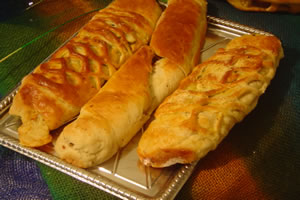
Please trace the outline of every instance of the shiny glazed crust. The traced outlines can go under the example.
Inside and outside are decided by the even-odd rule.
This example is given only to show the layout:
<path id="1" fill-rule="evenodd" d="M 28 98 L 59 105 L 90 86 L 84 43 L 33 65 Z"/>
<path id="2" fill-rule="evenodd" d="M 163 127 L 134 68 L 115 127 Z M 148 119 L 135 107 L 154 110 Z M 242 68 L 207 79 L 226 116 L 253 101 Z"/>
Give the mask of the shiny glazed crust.
<path id="1" fill-rule="evenodd" d="M 163 13 L 158 22 L 158 24 L 152 36 L 151 40 L 150 45 L 158 56 L 166 58 L 172 61 L 180 66 L 185 75 L 189 74 L 191 70 L 195 65 L 199 63 L 200 51 L 203 45 L 207 27 L 206 16 L 207 2 L 203 0 L 169 0 L 167 9 Z M 200 44 L 201 45 L 195 45 L 193 44 Z"/>
<path id="2" fill-rule="evenodd" d="M 206 0 L 168 0 L 168 6 L 164 11 L 158 21 L 150 42 L 150 47 L 154 50 L 157 60 L 154 64 L 154 71 L 150 79 L 152 87 L 152 92 L 154 97 L 152 101 L 153 106 L 153 110 L 172 92 L 177 88 L 180 81 L 189 74 L 194 66 L 199 63 L 200 52 L 204 44 L 207 26 L 206 14 L 207 10 L 207 4 Z"/>
<path id="3" fill-rule="evenodd" d="M 102 162 L 109 158 L 128 142 L 148 118 L 146 112 L 150 105 L 151 99 L 149 84 L 149 77 L 152 70 L 152 59 L 154 55 L 152 50 L 149 47 L 145 46 L 132 56 L 99 92 L 99 93 L 90 100 L 82 109 L 78 118 L 67 126 L 65 128 L 58 138 L 55 145 L 55 149 L 59 157 L 76 166 L 85 168 Z"/>
<path id="4" fill-rule="evenodd" d="M 161 13 L 161 9 L 155 0 L 138 0 L 133 3 L 129 0 L 115 0 L 106 8 L 100 11 L 79 31 L 77 35 L 61 48 L 46 62 L 40 65 L 30 74 L 24 78 L 20 87 L 19 91 L 15 97 L 10 110 L 10 114 L 20 116 L 23 124 L 18 128 L 20 143 L 25 146 L 37 147 L 51 142 L 52 138 L 48 131 L 55 129 L 74 118 L 79 112 L 82 106 L 97 93 L 102 86 L 136 50 L 143 45 L 148 43 L 156 23 Z"/>
<path id="5" fill-rule="evenodd" d="M 224 49 L 220 49 L 209 59 L 196 67 L 190 75 L 181 82 L 179 88 L 162 103 L 155 112 L 155 118 L 150 124 L 143 135 L 138 145 L 138 153 L 141 161 L 146 165 L 154 167 L 164 167 L 179 163 L 190 163 L 199 159 L 204 156 L 210 151 L 216 148 L 234 125 L 242 120 L 256 106 L 259 96 L 263 94 L 274 75 L 280 59 L 284 56 L 280 42 L 276 37 L 259 35 L 255 36 L 246 35 L 232 40 Z"/>
<path id="6" fill-rule="evenodd" d="M 182 1 L 169 1 L 169 5 L 162 15 L 153 34 L 153 36 L 150 46 L 145 46 L 130 58 L 96 95 L 83 107 L 78 118 L 64 129 L 58 138 L 55 145 L 55 149 L 59 157 L 79 167 L 85 168 L 97 165 L 112 157 L 119 149 L 125 146 L 149 118 L 154 109 L 163 101 L 163 99 L 176 89 L 179 83 L 192 68 L 194 63 L 199 58 L 200 50 L 203 44 L 207 25 L 206 20 L 206 1 L 199 1 L 187 0 L 183 2 L 188 6 L 182 8 Z M 186 33 L 181 35 L 183 30 L 176 28 L 178 15 L 182 18 L 186 13 L 191 12 L 191 9 L 195 9 L 186 21 L 186 24 L 181 24 L 181 29 L 187 27 Z M 177 58 L 168 56 L 170 52 L 177 52 L 182 59 L 178 60 Z M 166 40 L 173 40 L 170 47 L 161 44 Z M 174 9 L 182 9 L 182 13 L 174 13 Z M 183 40 L 177 39 L 185 36 L 189 36 Z M 181 49 L 185 45 L 189 48 Z M 163 55 L 159 52 L 167 52 Z M 159 34 L 163 30 L 164 34 Z M 176 34 L 178 37 L 171 36 Z"/>

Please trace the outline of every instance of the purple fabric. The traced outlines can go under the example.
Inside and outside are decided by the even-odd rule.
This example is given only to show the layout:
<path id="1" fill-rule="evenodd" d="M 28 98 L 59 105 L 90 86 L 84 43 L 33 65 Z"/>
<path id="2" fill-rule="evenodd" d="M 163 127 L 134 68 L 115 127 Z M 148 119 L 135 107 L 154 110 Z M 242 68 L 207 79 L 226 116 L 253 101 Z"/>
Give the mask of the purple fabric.
<path id="1" fill-rule="evenodd" d="M 48 200 L 52 199 L 48 187 L 42 177 L 38 167 L 34 161 L 10 150 L 0 146 L 0 199 L 3 200 L 42 200 Z"/>

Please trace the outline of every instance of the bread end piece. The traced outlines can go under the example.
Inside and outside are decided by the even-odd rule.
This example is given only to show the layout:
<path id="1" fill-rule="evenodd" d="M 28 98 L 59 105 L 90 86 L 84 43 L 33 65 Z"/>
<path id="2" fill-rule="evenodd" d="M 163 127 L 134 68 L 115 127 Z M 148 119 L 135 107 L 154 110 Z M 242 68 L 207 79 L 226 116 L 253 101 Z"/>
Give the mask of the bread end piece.
<path id="1" fill-rule="evenodd" d="M 103 162 L 112 156 L 109 152 L 116 152 L 118 148 L 118 144 L 114 143 L 113 134 L 109 135 L 112 131 L 104 119 L 98 119 L 91 117 L 81 117 L 74 122 L 64 128 L 62 135 L 60 135 L 55 143 L 55 150 L 59 157 L 64 160 L 73 165 L 81 168 L 85 168 L 93 166 L 97 163 Z M 97 124 L 97 126 L 94 125 Z"/>
<path id="2" fill-rule="evenodd" d="M 181 128 L 176 126 L 176 121 L 173 126 L 174 119 L 168 122 L 158 121 L 153 121 L 146 130 L 138 144 L 137 152 L 140 160 L 144 165 L 149 166 L 156 168 L 161 168 L 168 167 L 177 163 L 182 164 L 188 164 L 193 162 L 204 156 L 211 150 L 215 148 L 216 141 L 206 139 L 200 135 L 195 134 L 191 134 L 189 128 Z M 197 147 L 201 146 L 201 150 Z"/>
<path id="3" fill-rule="evenodd" d="M 56 99 L 60 99 L 54 96 L 53 92 L 49 90 L 42 88 L 36 80 L 34 76 L 30 74 L 23 79 L 22 84 L 17 94 L 14 99 L 9 111 L 9 114 L 16 116 L 20 116 L 22 124 L 18 129 L 19 137 L 20 144 L 24 146 L 31 147 L 39 147 L 51 142 L 52 138 L 50 131 L 55 129 L 59 127 L 60 123 L 65 122 L 75 116 L 76 112 L 80 109 L 67 103 L 62 103 Z"/>
<path id="4" fill-rule="evenodd" d="M 33 121 L 29 121 L 25 123 L 22 124 L 18 129 L 20 143 L 22 146 L 33 147 L 37 147 L 42 146 L 51 142 L 52 141 L 52 137 L 49 131 L 48 127 L 44 121 L 41 116 L 37 116 L 37 118 Z"/>
<path id="5" fill-rule="evenodd" d="M 152 59 L 154 55 L 150 47 L 144 45 L 131 57 L 125 63 L 113 76 L 106 84 L 81 110 L 79 117 L 74 121 L 65 127 L 59 136 L 55 144 L 55 150 L 60 158 L 76 166 L 83 168 L 91 167 L 99 164 L 111 158 L 121 148 L 125 146 L 138 131 L 149 117 L 146 113 L 150 106 L 151 99 L 149 83 L 149 77 L 152 71 Z"/>

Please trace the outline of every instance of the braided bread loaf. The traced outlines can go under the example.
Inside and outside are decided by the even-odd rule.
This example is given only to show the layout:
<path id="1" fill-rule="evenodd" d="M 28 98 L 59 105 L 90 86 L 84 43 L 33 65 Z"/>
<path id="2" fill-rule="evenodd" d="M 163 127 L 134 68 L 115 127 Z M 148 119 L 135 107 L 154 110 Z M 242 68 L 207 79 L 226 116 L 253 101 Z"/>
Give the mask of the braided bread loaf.
<path id="1" fill-rule="evenodd" d="M 79 31 L 77 35 L 61 48 L 46 62 L 40 65 L 30 74 L 24 78 L 17 94 L 10 109 L 10 114 L 20 116 L 23 124 L 18 128 L 20 143 L 25 146 L 37 147 L 48 143 L 53 139 L 49 131 L 57 128 L 73 118 L 78 114 L 81 108 L 89 99 L 95 95 L 102 86 L 137 49 L 149 41 L 157 20 L 161 13 L 161 9 L 155 0 L 137 0 L 133 3 L 129 0 L 115 0 L 106 8 L 100 11 Z"/>
<path id="2" fill-rule="evenodd" d="M 259 35 L 255 36 L 247 35 L 234 39 L 227 45 L 225 49 L 221 49 L 209 59 L 196 67 L 190 75 L 181 82 L 179 88 L 162 103 L 155 112 L 155 118 L 150 124 L 144 133 L 138 145 L 138 152 L 140 159 L 145 165 L 149 165 L 153 167 L 164 167 L 178 163 L 190 163 L 204 156 L 210 151 L 216 148 L 234 125 L 239 122 L 256 106 L 259 96 L 263 94 L 275 74 L 276 69 L 283 54 L 280 42 L 276 37 Z"/>

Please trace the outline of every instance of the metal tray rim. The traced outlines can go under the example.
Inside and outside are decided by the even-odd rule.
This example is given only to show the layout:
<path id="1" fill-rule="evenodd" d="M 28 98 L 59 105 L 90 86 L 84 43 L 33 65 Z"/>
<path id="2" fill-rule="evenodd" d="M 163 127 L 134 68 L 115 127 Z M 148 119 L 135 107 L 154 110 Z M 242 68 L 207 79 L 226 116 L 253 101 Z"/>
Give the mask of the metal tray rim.
<path id="1" fill-rule="evenodd" d="M 38 150 L 20 146 L 16 140 L 0 132 L 0 145 L 10 149 L 35 160 L 46 165 L 86 183 L 122 199 L 148 199 L 145 195 L 136 193 L 112 181 L 105 177 L 100 176 L 79 168 L 73 166 L 59 159 L 54 156 L 50 156 L 46 153 Z M 198 162 L 187 165 L 182 165 L 179 169 L 176 175 L 170 180 L 169 184 L 164 191 L 160 193 L 158 199 L 164 200 L 169 199 L 174 199 L 177 194 L 182 187 L 190 176 Z M 237 33 L 237 35 L 250 34 L 255 34 L 272 35 L 272 34 L 261 30 L 240 24 L 223 19 L 208 15 L 207 18 L 208 24 L 214 26 L 218 28 Z M 0 105 L 0 119 L 7 110 L 12 102 L 13 98 L 16 94 L 19 86 L 16 86 L 8 95 L 1 100 Z"/>

